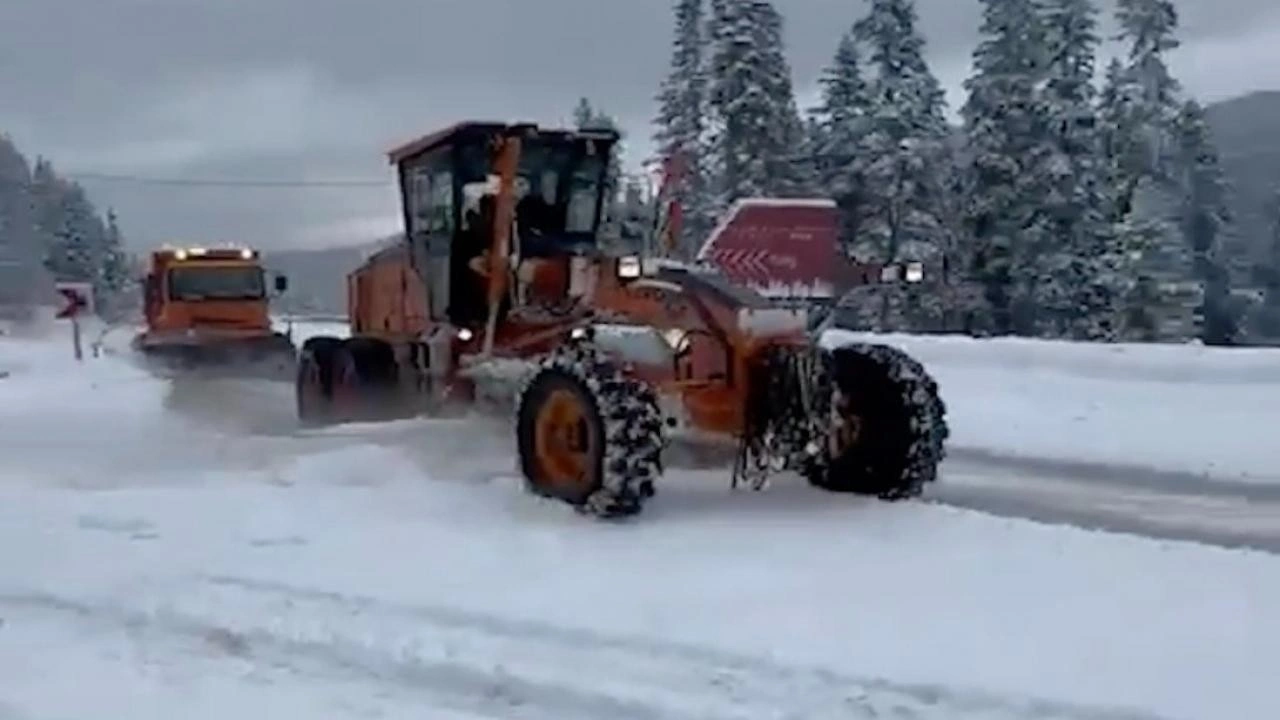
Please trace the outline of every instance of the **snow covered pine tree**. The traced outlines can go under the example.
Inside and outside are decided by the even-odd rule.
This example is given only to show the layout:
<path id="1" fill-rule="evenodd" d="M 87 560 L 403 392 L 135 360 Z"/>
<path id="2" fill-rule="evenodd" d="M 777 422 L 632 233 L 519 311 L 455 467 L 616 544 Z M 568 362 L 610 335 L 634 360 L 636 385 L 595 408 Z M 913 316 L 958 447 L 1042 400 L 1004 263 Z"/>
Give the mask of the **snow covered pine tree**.
<path id="1" fill-rule="evenodd" d="M 712 3 L 713 13 L 709 23 L 712 48 L 709 89 L 711 149 L 714 205 L 719 213 L 741 197 L 774 197 L 792 193 L 799 181 L 794 174 L 793 144 L 799 137 L 800 122 L 794 100 L 788 64 L 783 56 L 780 16 L 770 3 L 759 0 L 717 0 Z"/>
<path id="2" fill-rule="evenodd" d="M 1194 276 L 1204 285 L 1203 300 L 1200 310 L 1203 320 L 1201 339 L 1209 345 L 1230 345 L 1236 343 L 1243 308 L 1236 307 L 1232 300 L 1228 272 L 1221 254 L 1220 237 L 1229 220 L 1226 182 L 1202 107 L 1195 100 L 1187 100 L 1176 120 L 1178 148 L 1178 165 L 1183 198 L 1181 214 L 1182 235 L 1191 252 Z"/>
<path id="3" fill-rule="evenodd" d="M 1117 240 L 1109 212 L 1093 79 L 1099 38 L 1096 31 L 1098 10 L 1092 0 L 1047 0 L 1043 6 L 1043 26 L 1047 60 L 1042 94 L 1047 140 L 1052 150 L 1044 175 L 1046 182 L 1042 226 L 1047 232 L 1047 245 L 1038 256 L 1038 276 L 1033 299 L 1037 312 L 1037 334 L 1086 340 L 1116 340 L 1120 328 L 1122 303 L 1129 281 L 1129 257 Z"/>
<path id="4" fill-rule="evenodd" d="M 40 285 L 43 254 L 36 230 L 31 183 L 31 169 L 26 159 L 6 136 L 0 135 L 0 317 L 13 320 L 27 319 L 43 293 L 50 289 Z"/>
<path id="5" fill-rule="evenodd" d="M 1034 334 L 1033 293 L 1039 275 L 1037 259 L 1046 239 L 1034 231 L 1045 192 L 1038 172 L 1055 153 L 1046 132 L 1046 119 L 1037 90 L 1043 81 L 1045 65 L 1045 29 L 1034 0 L 983 0 L 982 38 L 973 55 L 974 74 L 964 82 L 969 95 L 961 113 L 965 123 L 968 160 L 965 187 L 969 202 L 967 221 L 972 237 L 973 270 L 989 305 L 994 334 Z"/>
<path id="6" fill-rule="evenodd" d="M 1178 166 L 1177 118 L 1181 110 L 1180 86 L 1169 71 L 1165 55 L 1180 45 L 1175 36 L 1179 18 L 1171 0 L 1117 0 L 1116 18 L 1121 29 L 1118 38 L 1129 46 L 1123 68 L 1114 79 L 1120 86 L 1106 92 L 1104 97 L 1122 102 L 1124 112 L 1111 110 L 1103 115 L 1120 120 L 1120 126 L 1107 129 L 1113 136 L 1111 146 L 1120 153 L 1112 162 L 1118 169 L 1116 179 L 1125 192 L 1120 198 L 1120 234 L 1124 243 L 1139 257 L 1134 287 L 1127 301 L 1127 337 L 1140 340 L 1183 340 L 1198 334 L 1197 319 L 1203 300 L 1204 284 L 1195 277 L 1193 260 L 1188 243 L 1179 229 L 1182 200 Z"/>
<path id="7" fill-rule="evenodd" d="M 129 257 L 124 248 L 123 237 L 118 224 L 118 219 L 113 209 L 108 209 L 100 263 L 94 284 L 98 302 L 99 314 L 109 321 L 117 321 L 123 319 L 134 306 L 137 295 L 130 269 Z"/>
<path id="8" fill-rule="evenodd" d="M 674 7 L 675 33 L 669 71 L 662 83 L 658 95 L 659 111 L 655 123 L 657 127 L 653 139 L 662 163 L 674 159 L 681 171 L 673 187 L 666 188 L 670 198 L 680 205 L 682 220 L 677 245 L 678 255 L 692 259 L 713 225 L 709 207 L 706 162 L 707 77 L 704 62 L 707 41 L 704 32 L 704 0 L 677 0 Z"/>
<path id="9" fill-rule="evenodd" d="M 814 168 L 823 188 L 836 201 L 841 213 L 841 235 L 843 239 L 858 238 L 863 201 L 864 159 L 860 151 L 871 113 L 870 98 L 860 65 L 857 45 L 852 33 L 846 33 L 842 38 L 832 61 L 819 80 L 821 91 L 821 104 L 812 114 L 817 126 L 811 134 L 811 149 L 815 156 Z"/>
<path id="10" fill-rule="evenodd" d="M 916 27 L 917 17 L 912 0 L 871 0 L 869 13 L 854 25 L 853 36 L 868 49 L 868 91 L 870 102 L 858 141 L 859 173 L 862 178 L 858 235 L 852 246 L 853 256 L 860 261 L 878 263 L 921 262 L 935 271 L 944 264 L 948 233 L 946 216 L 948 167 L 953 163 L 945 146 L 949 132 L 944 116 L 945 104 L 943 89 L 923 58 L 925 42 Z M 876 328 L 927 330 L 939 327 L 942 313 L 941 293 L 913 284 L 888 285 L 879 292 Z"/>

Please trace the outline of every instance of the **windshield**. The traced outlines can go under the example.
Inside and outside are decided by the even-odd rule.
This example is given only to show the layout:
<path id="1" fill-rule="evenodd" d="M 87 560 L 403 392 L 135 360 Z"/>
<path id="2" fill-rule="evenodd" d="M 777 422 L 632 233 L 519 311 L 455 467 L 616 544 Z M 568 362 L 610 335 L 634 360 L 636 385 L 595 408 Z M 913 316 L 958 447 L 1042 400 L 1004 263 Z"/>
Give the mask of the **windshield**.
<path id="1" fill-rule="evenodd" d="M 169 274 L 169 294 L 171 299 L 185 301 L 212 300 L 256 300 L 265 298 L 265 283 L 261 268 L 246 266 L 193 266 L 172 269 Z"/>
<path id="2" fill-rule="evenodd" d="M 604 156 L 598 152 L 589 155 L 585 144 L 533 141 L 524 143 L 515 181 L 516 198 L 520 202 L 516 216 L 528 215 L 528 221 L 575 233 L 586 233 L 594 230 L 600 181 L 604 168 Z M 467 229 L 478 215 L 480 197 L 497 192 L 497 179 L 484 157 L 485 149 L 479 145 L 462 147 L 460 180 L 463 188 L 463 228 Z"/>

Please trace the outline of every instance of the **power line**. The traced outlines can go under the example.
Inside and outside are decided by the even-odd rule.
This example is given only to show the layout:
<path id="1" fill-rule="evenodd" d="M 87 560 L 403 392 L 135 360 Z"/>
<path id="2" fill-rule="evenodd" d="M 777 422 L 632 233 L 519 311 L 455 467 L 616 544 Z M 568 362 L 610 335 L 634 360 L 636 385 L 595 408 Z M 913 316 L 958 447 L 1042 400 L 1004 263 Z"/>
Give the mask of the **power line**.
<path id="1" fill-rule="evenodd" d="M 58 179 L 99 183 L 103 182 L 142 185 L 176 187 L 275 188 L 389 188 L 394 186 L 394 180 L 338 179 L 282 179 L 252 178 L 196 178 L 162 177 L 94 172 L 66 172 L 58 171 Z M 33 186 L 33 182 L 0 178 L 0 185 L 14 185 Z"/>
<path id="2" fill-rule="evenodd" d="M 94 172 L 60 172 L 59 176 L 72 179 L 154 185 L 177 186 L 240 187 L 282 187 L 289 188 L 322 187 L 344 188 L 359 187 L 389 187 L 393 185 L 393 180 L 329 179 L 318 180 L 246 178 L 232 179 L 159 177 L 125 174 L 118 174 Z"/>

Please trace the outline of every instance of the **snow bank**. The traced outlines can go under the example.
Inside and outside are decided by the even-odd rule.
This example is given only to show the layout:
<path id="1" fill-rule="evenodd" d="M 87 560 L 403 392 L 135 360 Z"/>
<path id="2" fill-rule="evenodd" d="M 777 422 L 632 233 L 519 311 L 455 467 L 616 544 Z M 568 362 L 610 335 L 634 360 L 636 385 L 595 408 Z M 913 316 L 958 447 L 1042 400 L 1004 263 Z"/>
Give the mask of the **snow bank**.
<path id="1" fill-rule="evenodd" d="M 1275 417 L 1280 404 L 1280 349 L 1225 349 L 1188 345 L 1094 344 L 1006 338 L 982 339 L 953 336 L 878 335 L 831 330 L 822 339 L 827 344 L 856 340 L 884 343 L 900 347 L 922 361 L 938 380 L 950 413 L 953 447 L 977 449 L 1003 455 L 1148 467 L 1162 470 L 1195 472 L 1213 478 L 1280 483 L 1280 442 L 1276 442 Z"/>
<path id="2" fill-rule="evenodd" d="M 180 455 L 193 434 L 181 417 L 165 417 L 167 386 L 115 356 L 93 357 L 86 345 L 84 362 L 74 361 L 70 340 L 56 337 L 40 341 L 0 339 L 0 355 L 15 372 L 10 378 L 0 382 L 0 447 L 6 455 L 0 469 L 0 480 L 81 485 L 118 472 L 135 472 L 153 462 L 169 470 L 184 467 Z"/>
<path id="3" fill-rule="evenodd" d="M 141 370 L 110 356 L 94 357 L 89 341 L 92 328 L 86 328 L 83 345 L 84 360 L 75 360 L 69 329 L 65 329 L 66 338 L 52 337 L 39 340 L 0 338 L 0 364 L 21 375 L 22 382 L 8 383 L 0 393 L 0 416 L 28 416 L 72 410 L 79 414 L 101 416 L 105 414 L 134 414 L 155 411 L 159 406 L 161 386 Z M 61 421 L 67 419 L 59 413 Z"/>
<path id="4" fill-rule="evenodd" d="M 1192 344 L 1088 343 L 1019 338 L 978 338 L 956 335 L 916 335 L 859 333 L 841 330 L 828 330 L 824 343 L 858 340 L 888 343 L 916 352 L 929 353 L 950 365 L 989 367 L 996 366 L 1009 370 L 1052 371 L 1078 377 L 1127 381 L 1188 382 L 1207 384 L 1234 384 L 1247 383 L 1280 384 L 1280 348 L 1221 348 Z"/>

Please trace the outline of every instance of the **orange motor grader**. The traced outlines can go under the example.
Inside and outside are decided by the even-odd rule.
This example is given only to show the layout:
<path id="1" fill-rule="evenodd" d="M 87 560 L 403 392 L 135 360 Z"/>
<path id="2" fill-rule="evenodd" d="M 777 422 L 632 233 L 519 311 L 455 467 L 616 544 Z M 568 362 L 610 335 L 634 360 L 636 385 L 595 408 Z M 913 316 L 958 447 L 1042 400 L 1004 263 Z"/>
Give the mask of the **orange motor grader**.
<path id="1" fill-rule="evenodd" d="M 820 489 L 898 499 L 916 496 L 936 475 L 948 432 L 937 386 L 919 363 L 892 346 L 858 343 L 824 349 L 808 337 L 804 311 L 780 308 L 713 270 L 656 257 L 605 253 L 599 239 L 607 166 L 615 132 L 544 129 L 535 125 L 466 122 L 427 136 L 388 153 L 399 175 L 405 240 L 374 255 L 348 276 L 350 337 L 310 337 L 299 351 L 296 406 L 303 424 L 387 419 L 476 407 L 513 410 L 518 463 L 530 489 L 602 518 L 635 515 L 654 494 L 666 448 L 675 437 L 730 444 L 737 451 L 732 480 L 761 488 L 771 473 L 794 469 Z"/>

